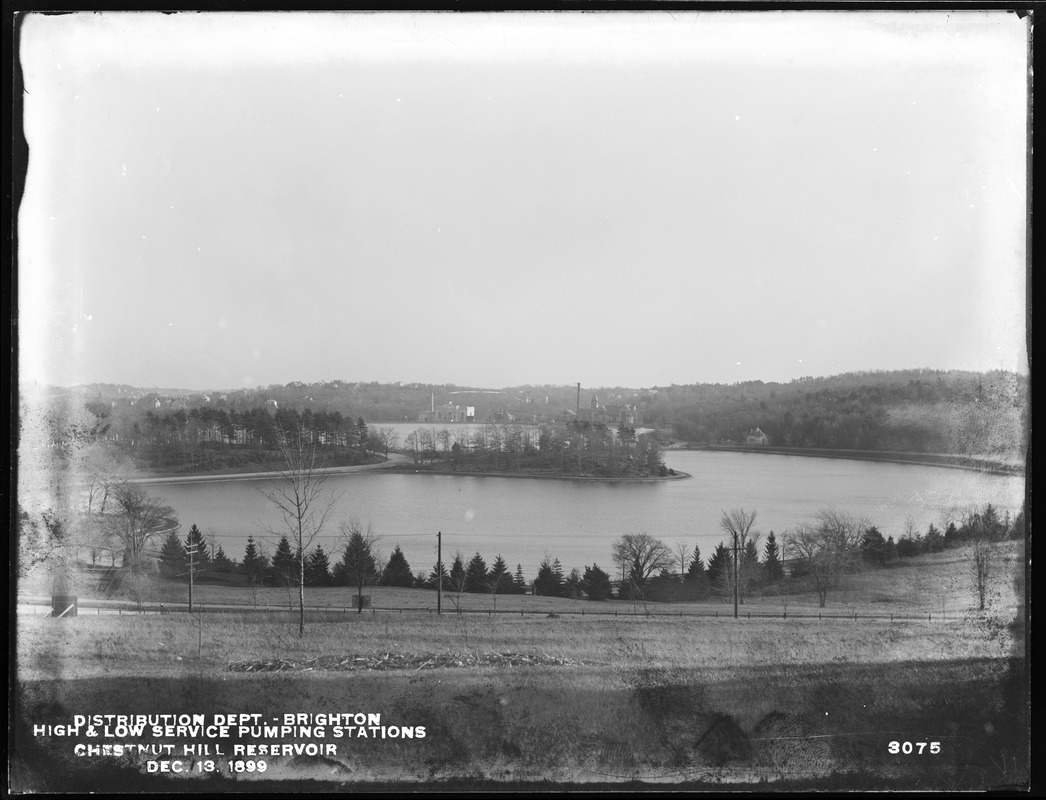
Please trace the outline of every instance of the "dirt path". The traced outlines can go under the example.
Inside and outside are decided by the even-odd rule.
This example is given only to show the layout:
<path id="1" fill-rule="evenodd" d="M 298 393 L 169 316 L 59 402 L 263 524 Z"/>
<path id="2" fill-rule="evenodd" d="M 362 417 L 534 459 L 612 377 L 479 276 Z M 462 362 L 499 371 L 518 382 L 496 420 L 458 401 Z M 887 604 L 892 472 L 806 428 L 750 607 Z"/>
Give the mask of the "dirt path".
<path id="1" fill-rule="evenodd" d="M 248 480 L 265 480 L 278 477 L 280 472 L 261 472 L 203 474 L 176 476 L 153 476 L 127 479 L 129 483 L 145 485 L 183 484 L 241 481 Z M 316 471 L 325 475 L 339 475 L 395 468 L 409 463 L 410 459 L 406 455 L 390 453 L 386 461 L 378 463 L 324 468 Z"/>

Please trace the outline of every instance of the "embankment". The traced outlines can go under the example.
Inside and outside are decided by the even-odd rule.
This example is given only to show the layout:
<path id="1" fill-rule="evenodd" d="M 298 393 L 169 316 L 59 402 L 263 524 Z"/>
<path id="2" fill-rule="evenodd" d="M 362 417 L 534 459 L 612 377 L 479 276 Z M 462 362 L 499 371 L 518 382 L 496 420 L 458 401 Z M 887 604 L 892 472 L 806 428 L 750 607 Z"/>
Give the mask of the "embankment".
<path id="1" fill-rule="evenodd" d="M 951 661 L 787 664 L 669 669 L 639 667 L 625 672 L 603 666 L 493 668 L 351 673 L 217 673 L 27 681 L 20 686 L 10 749 L 12 789 L 19 792 L 308 790 L 400 786 L 435 789 L 448 785 L 583 787 L 632 783 L 684 788 L 753 785 L 762 780 L 795 788 L 981 789 L 1026 781 L 1028 763 L 1022 661 L 986 658 Z M 34 733 L 33 726 L 68 724 L 75 714 L 192 714 L 247 713 L 282 723 L 285 714 L 332 712 L 381 714 L 381 726 L 413 727 L 412 739 L 373 732 L 363 738 L 328 725 L 305 734 L 262 736 L 232 728 L 228 736 L 207 739 L 184 734 L 138 737 L 134 742 L 170 744 L 185 773 L 149 774 L 144 763 L 156 755 L 77 755 L 73 748 L 87 739 Z M 237 772 L 230 764 L 236 746 L 295 742 L 321 744 L 323 755 L 267 756 L 265 774 Z M 185 757 L 183 747 L 204 742 L 212 746 L 209 758 Z M 114 744 L 116 740 L 96 737 L 92 744 Z"/>

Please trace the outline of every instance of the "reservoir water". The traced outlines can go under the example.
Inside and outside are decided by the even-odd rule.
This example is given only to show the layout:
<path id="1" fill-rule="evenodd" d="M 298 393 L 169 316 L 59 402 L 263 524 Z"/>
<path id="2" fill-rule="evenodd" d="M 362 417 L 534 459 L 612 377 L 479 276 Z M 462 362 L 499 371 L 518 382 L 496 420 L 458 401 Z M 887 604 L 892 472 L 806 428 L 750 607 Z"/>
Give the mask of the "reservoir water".
<path id="1" fill-rule="evenodd" d="M 717 524 L 723 511 L 738 506 L 758 512 L 755 529 L 765 536 L 772 530 L 780 537 L 827 505 L 867 518 L 886 536 L 900 537 L 909 516 L 923 533 L 931 522 L 941 529 L 948 517 L 957 521 L 962 511 L 988 502 L 1015 515 L 1024 499 L 1024 478 L 928 466 L 729 452 L 666 451 L 666 465 L 692 475 L 692 479 L 647 483 L 611 483 L 540 479 L 450 476 L 373 472 L 331 477 L 326 486 L 339 496 L 330 522 L 317 540 L 328 552 L 339 551 L 338 523 L 353 516 L 372 525 L 385 557 L 399 544 L 414 571 L 431 571 L 436 559 L 436 531 L 442 531 L 444 560 L 449 564 L 456 550 L 467 560 L 478 550 L 489 566 L 500 552 L 512 571 L 520 563 L 528 580 L 533 578 L 543 557 L 558 558 L 566 571 L 595 563 L 612 572 L 611 543 L 624 533 L 647 532 L 673 546 L 680 541 L 699 546 L 705 559 L 724 536 Z M 276 509 L 259 493 L 264 481 L 249 479 L 209 483 L 152 485 L 149 491 L 174 507 L 184 533 L 193 522 L 232 558 L 242 559 L 246 538 L 252 534 L 271 555 L 277 539 L 264 529 L 280 530 Z"/>

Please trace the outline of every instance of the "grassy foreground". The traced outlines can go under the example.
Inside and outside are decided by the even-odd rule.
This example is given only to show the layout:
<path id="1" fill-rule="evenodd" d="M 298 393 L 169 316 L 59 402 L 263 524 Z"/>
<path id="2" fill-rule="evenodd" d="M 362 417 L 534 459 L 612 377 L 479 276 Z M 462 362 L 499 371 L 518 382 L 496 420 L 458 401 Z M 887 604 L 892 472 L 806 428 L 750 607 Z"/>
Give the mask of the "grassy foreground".
<path id="1" fill-rule="evenodd" d="M 1014 633 L 990 615 L 931 622 L 665 619 L 421 617 L 385 613 L 310 625 L 303 640 L 290 623 L 245 615 L 205 615 L 203 625 L 182 615 L 164 617 L 24 618 L 18 621 L 18 704 L 12 751 L 12 788 L 19 791 L 179 789 L 249 790 L 318 788 L 584 785 L 705 787 L 775 781 L 779 787 L 966 788 L 1021 783 L 1027 769 L 1023 658 L 1013 658 Z M 84 739 L 33 735 L 31 725 L 70 723 L 74 714 L 258 713 L 267 719 L 294 712 L 380 712 L 383 725 L 426 726 L 425 739 L 337 739 L 329 728 L 319 737 L 280 737 L 271 741 L 334 743 L 335 755 L 268 757 L 265 775 L 236 774 L 218 757 L 218 774 L 149 775 L 142 756 L 78 758 L 72 748 Z M 338 672 L 230 672 L 229 661 L 280 659 L 298 663 L 323 655 L 507 653 L 546 654 L 569 662 L 561 666 L 492 666 Z M 941 741 L 939 755 L 890 754 L 890 741 Z M 182 736 L 155 740 L 178 744 L 208 740 Z M 224 744 L 262 740 L 232 736 Z"/>
<path id="2" fill-rule="evenodd" d="M 297 791 L 440 788 L 739 788 L 769 785 L 773 789 L 963 789 L 1026 785 L 1029 767 L 1025 631 L 1014 623 L 1022 588 L 1012 580 L 1023 561 L 1015 544 L 1001 547 L 987 612 L 973 609 L 966 562 L 955 552 L 923 557 L 901 567 L 849 576 L 831 596 L 829 610 L 933 610 L 932 620 L 759 618 L 559 615 L 431 615 L 422 611 L 432 592 L 377 588 L 394 612 L 311 613 L 304 638 L 297 636 L 296 614 L 287 612 L 95 616 L 59 619 L 22 613 L 16 619 L 10 782 L 13 791 Z M 134 753 L 76 754 L 76 744 L 122 744 L 128 737 L 71 735 L 33 726 L 66 725 L 82 714 L 242 714 L 258 714 L 270 724 L 291 713 L 380 713 L 382 726 L 425 728 L 425 738 L 339 738 L 329 724 L 321 731 L 239 732 L 213 737 L 185 730 L 133 736 L 130 743 L 171 745 L 174 756 Z M 321 752 L 267 755 L 265 773 L 236 772 L 235 744 L 323 744 Z M 753 608 L 813 609 L 811 596 L 796 594 L 749 599 Z M 527 609 L 569 610 L 575 600 L 508 596 L 497 601 Z M 149 773 L 149 761 L 183 760 L 181 775 Z M 208 587 L 211 603 L 244 595 L 237 587 Z M 185 745 L 222 746 L 223 755 L 185 756 Z M 479 611 L 492 598 L 472 594 L 461 600 Z M 582 607 L 631 609 L 631 604 L 581 603 Z M 891 742 L 912 744 L 913 753 L 890 752 Z M 654 612 L 688 607 L 666 603 Z"/>

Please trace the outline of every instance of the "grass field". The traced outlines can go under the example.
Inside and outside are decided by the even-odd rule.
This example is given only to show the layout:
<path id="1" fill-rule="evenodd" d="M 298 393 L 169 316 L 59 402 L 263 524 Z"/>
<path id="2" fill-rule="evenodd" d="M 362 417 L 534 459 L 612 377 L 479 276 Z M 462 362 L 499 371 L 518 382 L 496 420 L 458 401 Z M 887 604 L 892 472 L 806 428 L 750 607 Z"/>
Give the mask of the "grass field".
<path id="1" fill-rule="evenodd" d="M 900 607 L 936 607 L 942 597 L 949 618 L 921 621 L 557 616 L 431 615 L 414 613 L 316 614 L 301 639 L 289 613 L 52 618 L 20 616 L 16 631 L 19 686 L 11 780 L 33 790 L 178 788 L 190 779 L 195 790 L 428 787 L 666 786 L 696 789 L 771 781 L 776 788 L 977 788 L 1023 783 L 1028 770 L 1023 633 L 1010 624 L 1016 604 L 1011 573 L 1020 562 L 1010 548 L 987 613 L 973 612 L 962 560 L 955 553 L 926 557 L 909 567 L 857 575 L 829 602 L 878 606 L 875 595 L 897 593 Z M 425 726 L 425 739 L 338 739 L 328 727 L 320 737 L 278 739 L 334 744 L 335 755 L 268 757 L 265 776 L 229 772 L 227 757 L 217 758 L 220 777 L 197 773 L 189 777 L 146 774 L 142 757 L 77 758 L 70 739 L 32 735 L 31 725 L 68 723 L 74 714 L 259 713 L 267 719 L 291 712 L 378 712 L 387 726 Z M 561 664 L 424 668 L 435 654 L 467 660 L 490 653 L 547 654 Z M 316 656 L 384 658 L 385 653 L 414 658 L 417 669 L 327 671 L 314 668 Z M 932 756 L 888 752 L 891 742 L 940 742 L 942 751 Z M 290 671 L 230 672 L 233 661 L 283 665 Z M 405 604 L 430 592 L 376 589 Z M 521 605 L 564 601 L 516 596 Z M 191 738 L 162 739 L 180 746 Z"/>

